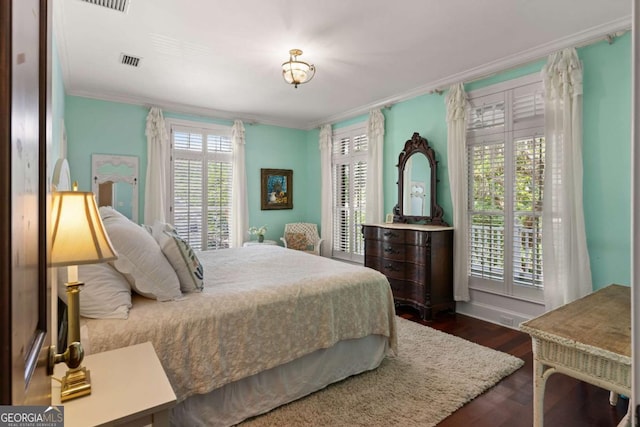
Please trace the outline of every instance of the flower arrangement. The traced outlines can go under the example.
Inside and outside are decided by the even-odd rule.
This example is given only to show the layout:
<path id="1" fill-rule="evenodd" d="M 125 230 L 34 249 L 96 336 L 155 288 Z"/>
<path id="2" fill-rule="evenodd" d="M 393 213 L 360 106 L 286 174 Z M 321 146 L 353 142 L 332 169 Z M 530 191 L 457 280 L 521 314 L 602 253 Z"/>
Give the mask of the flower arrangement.
<path id="1" fill-rule="evenodd" d="M 258 241 L 261 242 L 264 240 L 264 235 L 265 235 L 267 231 L 267 227 L 268 226 L 264 225 L 260 227 L 253 227 L 253 226 L 249 228 L 249 233 L 258 237 Z"/>

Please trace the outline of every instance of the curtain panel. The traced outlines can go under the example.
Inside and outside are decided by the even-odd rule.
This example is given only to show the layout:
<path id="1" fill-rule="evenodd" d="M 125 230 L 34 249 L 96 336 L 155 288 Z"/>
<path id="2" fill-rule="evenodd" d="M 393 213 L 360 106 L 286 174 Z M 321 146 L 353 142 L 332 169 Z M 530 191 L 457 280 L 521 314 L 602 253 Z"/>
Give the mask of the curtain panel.
<path id="1" fill-rule="evenodd" d="M 147 138 L 147 168 L 146 172 L 144 220 L 144 224 L 152 224 L 156 221 L 166 222 L 167 196 L 167 162 L 169 151 L 169 136 L 161 108 L 156 107 L 152 107 L 147 116 L 145 134 Z"/>
<path id="2" fill-rule="evenodd" d="M 319 146 L 321 161 L 321 235 L 323 239 L 321 250 L 322 256 L 328 257 L 332 257 L 333 239 L 333 206 L 332 175 L 331 171 L 332 159 L 332 128 L 330 124 L 326 124 L 321 127 L 319 137 Z"/>
<path id="3" fill-rule="evenodd" d="M 466 146 L 467 102 L 466 94 L 462 82 L 451 86 L 445 98 L 447 110 L 447 148 L 449 179 L 453 210 L 454 242 L 454 300 L 459 301 L 469 301 L 468 256 L 468 219 L 467 215 L 468 203 L 468 186 L 467 175 L 468 171 Z"/>
<path id="4" fill-rule="evenodd" d="M 550 55 L 542 71 L 542 75 L 545 92 L 545 138 L 546 150 L 543 207 L 543 234 L 542 239 L 544 274 L 544 293 L 546 310 L 550 310 L 579 298 L 592 292 L 592 282 L 589 255 L 587 249 L 583 207 L 582 125 L 582 66 L 574 48 L 563 50 Z"/>
<path id="5" fill-rule="evenodd" d="M 383 156 L 384 134 L 384 116 L 379 108 L 370 112 L 367 127 L 368 150 L 367 171 L 365 220 L 368 224 L 382 222 L 384 216 L 383 195 Z"/>
<path id="6" fill-rule="evenodd" d="M 230 232 L 231 247 L 242 247 L 245 237 L 248 232 L 248 217 L 247 186 L 245 160 L 245 129 L 241 120 L 235 120 L 232 129 L 231 138 L 233 154 L 232 167 L 231 221 L 232 226 Z"/>

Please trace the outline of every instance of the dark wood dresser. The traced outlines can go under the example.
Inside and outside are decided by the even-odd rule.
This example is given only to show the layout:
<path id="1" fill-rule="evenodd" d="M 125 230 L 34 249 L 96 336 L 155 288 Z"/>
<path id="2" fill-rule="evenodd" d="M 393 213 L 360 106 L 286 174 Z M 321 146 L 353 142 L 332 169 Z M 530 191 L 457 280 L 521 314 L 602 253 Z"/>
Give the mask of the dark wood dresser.
<path id="1" fill-rule="evenodd" d="M 383 273 L 390 282 L 396 306 L 407 305 L 416 308 L 423 320 L 431 320 L 436 313 L 445 310 L 456 310 L 453 298 L 453 228 L 444 226 L 392 223 L 390 224 L 367 224 L 362 226 L 365 243 L 365 265 Z"/>

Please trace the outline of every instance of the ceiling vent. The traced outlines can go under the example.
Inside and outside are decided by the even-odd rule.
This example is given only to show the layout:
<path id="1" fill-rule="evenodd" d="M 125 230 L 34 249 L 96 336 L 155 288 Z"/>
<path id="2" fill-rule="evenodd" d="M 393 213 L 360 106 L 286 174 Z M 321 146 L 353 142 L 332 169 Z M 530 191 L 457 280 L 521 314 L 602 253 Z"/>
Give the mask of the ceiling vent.
<path id="1" fill-rule="evenodd" d="M 126 14 L 129 3 L 129 0 L 81 0 L 83 2 L 99 6 L 105 7 L 109 9 L 121 12 Z"/>
<path id="2" fill-rule="evenodd" d="M 120 60 L 121 64 L 122 64 L 134 67 L 139 67 L 142 58 L 122 53 L 120 57 Z"/>

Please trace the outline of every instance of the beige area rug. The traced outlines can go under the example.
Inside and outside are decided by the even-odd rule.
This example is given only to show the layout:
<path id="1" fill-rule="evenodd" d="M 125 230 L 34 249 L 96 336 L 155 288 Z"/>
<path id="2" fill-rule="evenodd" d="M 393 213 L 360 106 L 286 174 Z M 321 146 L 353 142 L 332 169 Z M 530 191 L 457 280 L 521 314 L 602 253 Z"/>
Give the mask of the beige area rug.
<path id="1" fill-rule="evenodd" d="M 387 357 L 378 369 L 349 378 L 299 400 L 242 423 L 243 427 L 278 426 L 434 426 L 467 402 L 473 399 L 522 366 L 524 362 L 516 357 L 487 348 L 419 324 L 397 317 L 399 340 L 399 353 L 395 358 Z"/>

